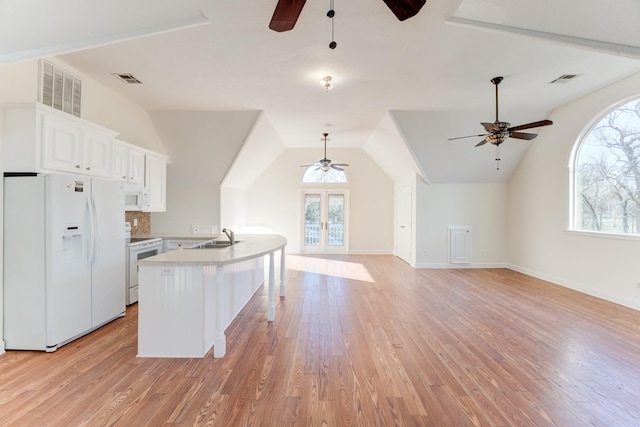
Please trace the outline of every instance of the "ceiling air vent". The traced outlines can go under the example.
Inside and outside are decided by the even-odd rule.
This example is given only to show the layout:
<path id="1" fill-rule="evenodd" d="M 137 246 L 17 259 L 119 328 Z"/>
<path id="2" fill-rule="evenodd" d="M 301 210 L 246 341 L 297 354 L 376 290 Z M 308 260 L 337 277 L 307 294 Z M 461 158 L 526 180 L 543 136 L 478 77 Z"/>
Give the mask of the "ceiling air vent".
<path id="1" fill-rule="evenodd" d="M 127 73 L 112 73 L 114 76 L 123 82 L 129 84 L 142 84 L 142 82 L 136 78 L 133 74 Z"/>
<path id="2" fill-rule="evenodd" d="M 548 83 L 553 84 L 565 84 L 579 76 L 577 75 L 579 74 L 564 74 Z"/>
<path id="3" fill-rule="evenodd" d="M 78 78 L 46 61 L 42 60 L 40 65 L 39 101 L 43 104 L 77 117 L 81 116 L 81 103 L 82 81 Z"/>

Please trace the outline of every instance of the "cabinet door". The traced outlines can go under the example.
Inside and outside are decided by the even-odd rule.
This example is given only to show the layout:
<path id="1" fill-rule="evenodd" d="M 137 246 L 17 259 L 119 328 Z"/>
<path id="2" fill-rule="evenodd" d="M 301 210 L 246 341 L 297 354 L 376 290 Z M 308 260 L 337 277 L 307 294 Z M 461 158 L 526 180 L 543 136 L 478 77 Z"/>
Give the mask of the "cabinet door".
<path id="1" fill-rule="evenodd" d="M 145 178 L 145 154 L 142 152 L 130 149 L 128 155 L 128 182 L 135 183 L 143 185 Z"/>
<path id="2" fill-rule="evenodd" d="M 162 212 L 166 211 L 166 162 L 165 158 L 147 154 L 145 157 L 145 179 L 146 199 L 144 204 L 143 211 L 150 212 Z"/>
<path id="3" fill-rule="evenodd" d="M 107 133 L 102 132 L 96 129 L 85 128 L 84 136 L 83 157 L 83 163 L 84 173 L 95 176 L 106 177 L 111 177 L 112 169 L 113 136 Z"/>
<path id="4" fill-rule="evenodd" d="M 42 115 L 42 168 L 78 173 L 82 173 L 83 143 L 83 131 L 82 126 L 70 120 L 54 116 L 46 115 Z"/>
<path id="5" fill-rule="evenodd" d="M 127 147 L 117 143 L 114 143 L 113 152 L 113 176 L 114 180 L 125 182 L 129 181 L 128 180 L 129 162 L 128 154 L 129 150 Z"/>

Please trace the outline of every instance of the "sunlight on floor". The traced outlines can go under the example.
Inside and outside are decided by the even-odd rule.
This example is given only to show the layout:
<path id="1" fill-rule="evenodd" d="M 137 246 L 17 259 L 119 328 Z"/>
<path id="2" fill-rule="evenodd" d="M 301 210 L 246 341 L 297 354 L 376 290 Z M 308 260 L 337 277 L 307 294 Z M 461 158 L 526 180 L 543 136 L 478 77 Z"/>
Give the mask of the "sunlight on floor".
<path id="1" fill-rule="evenodd" d="M 357 263 L 305 256 L 287 255 L 287 269 L 290 269 L 332 276 L 341 277 L 347 279 L 370 282 L 375 282 L 371 275 L 364 265 Z"/>

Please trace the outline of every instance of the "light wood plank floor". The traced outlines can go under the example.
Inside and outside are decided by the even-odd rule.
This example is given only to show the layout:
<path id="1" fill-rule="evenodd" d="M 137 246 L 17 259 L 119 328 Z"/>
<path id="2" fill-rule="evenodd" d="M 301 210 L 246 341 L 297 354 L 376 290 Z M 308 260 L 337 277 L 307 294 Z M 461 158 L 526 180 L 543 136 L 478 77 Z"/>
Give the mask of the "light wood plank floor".
<path id="1" fill-rule="evenodd" d="M 137 306 L 130 307 L 126 316 L 52 353 L 10 351 L 0 357 L 0 426 L 140 426 L 144 425 L 277 426 L 640 426 L 640 313 L 508 270 L 415 270 L 393 256 L 288 256 L 287 296 L 277 301 L 276 322 L 266 322 L 266 290 L 263 286 L 227 331 L 227 357 L 214 360 L 210 352 L 204 359 L 137 359 Z"/>

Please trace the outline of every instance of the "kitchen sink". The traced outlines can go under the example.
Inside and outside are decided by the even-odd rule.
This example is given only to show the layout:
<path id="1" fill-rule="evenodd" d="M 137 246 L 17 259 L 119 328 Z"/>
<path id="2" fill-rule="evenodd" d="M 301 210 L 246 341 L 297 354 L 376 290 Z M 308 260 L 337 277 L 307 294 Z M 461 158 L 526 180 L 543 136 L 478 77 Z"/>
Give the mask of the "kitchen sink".
<path id="1" fill-rule="evenodd" d="M 230 246 L 232 246 L 229 241 L 225 241 L 211 240 L 213 241 L 209 241 L 198 244 L 188 249 L 220 249 L 227 248 Z M 241 242 L 242 241 L 237 241 L 233 244 L 237 244 Z"/>

